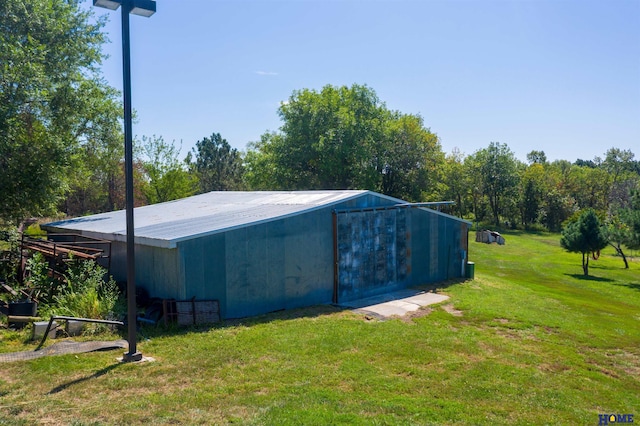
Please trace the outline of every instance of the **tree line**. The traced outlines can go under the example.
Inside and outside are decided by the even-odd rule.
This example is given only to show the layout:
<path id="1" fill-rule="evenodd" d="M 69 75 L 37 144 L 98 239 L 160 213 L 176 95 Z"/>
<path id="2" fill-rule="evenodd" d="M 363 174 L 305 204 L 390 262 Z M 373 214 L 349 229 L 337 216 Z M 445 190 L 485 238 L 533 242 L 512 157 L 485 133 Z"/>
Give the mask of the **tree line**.
<path id="1" fill-rule="evenodd" d="M 320 90 L 298 89 L 277 109 L 283 125 L 277 132 L 267 132 L 241 152 L 216 132 L 195 142 L 195 146 L 182 158 L 181 147 L 158 136 L 145 136 L 136 141 L 134 172 L 136 206 L 157 203 L 215 190 L 271 190 L 368 189 L 411 202 L 445 200 L 455 201 L 449 212 L 463 218 L 495 226 L 560 231 L 566 222 L 576 221 L 580 212 L 590 208 L 607 227 L 610 242 L 618 250 L 634 246 L 634 216 L 640 207 L 635 202 L 640 186 L 640 163 L 631 151 L 612 147 L 600 158 L 571 162 L 564 160 L 549 161 L 542 150 L 529 151 L 526 162 L 519 161 L 506 143 L 493 142 L 468 155 L 456 150 L 445 155 L 437 134 L 427 127 L 420 115 L 390 110 L 370 86 L 355 84 L 349 87 L 327 85 Z M 62 214 L 75 216 L 124 208 L 124 170 L 120 95 L 105 83 L 100 72 L 103 20 L 95 18 L 75 0 L 8 0 L 0 3 L 0 222 L 15 224 L 30 216 Z"/>

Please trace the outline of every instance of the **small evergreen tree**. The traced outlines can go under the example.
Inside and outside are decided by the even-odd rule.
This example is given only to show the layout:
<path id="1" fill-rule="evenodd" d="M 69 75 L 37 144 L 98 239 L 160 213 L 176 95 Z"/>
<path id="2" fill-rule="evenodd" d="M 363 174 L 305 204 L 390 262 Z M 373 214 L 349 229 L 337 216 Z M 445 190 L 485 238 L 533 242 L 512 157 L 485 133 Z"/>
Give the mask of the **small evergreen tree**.
<path id="1" fill-rule="evenodd" d="M 241 154 L 234 148 L 218 133 L 213 133 L 210 137 L 206 137 L 201 140 L 196 142 L 196 145 L 188 156 L 186 160 L 195 172 L 199 180 L 200 189 L 198 193 L 204 193 L 212 191 L 229 191 L 242 189 L 242 177 L 244 172 L 244 168 Z"/>
<path id="2" fill-rule="evenodd" d="M 587 209 L 581 213 L 577 220 L 568 224 L 562 231 L 562 236 L 560 242 L 562 247 L 568 251 L 582 254 L 582 264 L 584 275 L 588 275 L 589 254 L 603 249 L 608 243 L 605 230 L 593 209 Z"/>

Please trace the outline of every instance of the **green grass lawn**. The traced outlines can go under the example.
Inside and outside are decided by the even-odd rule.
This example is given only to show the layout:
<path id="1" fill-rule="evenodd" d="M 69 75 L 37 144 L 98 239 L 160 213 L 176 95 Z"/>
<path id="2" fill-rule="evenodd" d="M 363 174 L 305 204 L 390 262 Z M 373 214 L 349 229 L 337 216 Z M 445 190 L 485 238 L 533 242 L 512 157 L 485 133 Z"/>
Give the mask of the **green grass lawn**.
<path id="1" fill-rule="evenodd" d="M 410 319 L 379 321 L 327 306 L 284 312 L 210 328 L 178 330 L 145 329 L 138 348 L 146 355 L 156 358 L 156 362 L 134 365 L 117 363 L 118 351 L 43 358 L 30 361 L 0 364 L 0 424 L 247 424 L 251 425 L 348 424 L 598 424 L 598 413 L 630 413 L 640 417 L 640 260 L 632 259 L 629 270 L 623 270 L 623 262 L 607 249 L 591 266 L 589 278 L 582 277 L 581 255 L 562 252 L 557 234 L 506 233 L 507 246 L 470 243 L 470 257 L 476 263 L 475 280 L 454 284 L 438 290 L 451 296 L 449 303 L 463 315 L 453 315 L 437 305 Z M 0 333 L 0 351 L 33 349 L 15 334 Z"/>

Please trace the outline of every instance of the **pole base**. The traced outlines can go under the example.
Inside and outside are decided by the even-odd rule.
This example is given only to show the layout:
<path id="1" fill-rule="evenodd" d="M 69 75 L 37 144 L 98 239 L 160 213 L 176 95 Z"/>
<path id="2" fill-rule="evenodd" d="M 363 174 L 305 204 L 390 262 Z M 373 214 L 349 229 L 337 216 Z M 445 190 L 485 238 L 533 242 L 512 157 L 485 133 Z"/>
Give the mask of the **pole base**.
<path id="1" fill-rule="evenodd" d="M 132 354 L 130 353 L 124 353 L 122 358 L 122 362 L 136 362 L 141 361 L 143 357 L 141 352 L 136 352 Z"/>

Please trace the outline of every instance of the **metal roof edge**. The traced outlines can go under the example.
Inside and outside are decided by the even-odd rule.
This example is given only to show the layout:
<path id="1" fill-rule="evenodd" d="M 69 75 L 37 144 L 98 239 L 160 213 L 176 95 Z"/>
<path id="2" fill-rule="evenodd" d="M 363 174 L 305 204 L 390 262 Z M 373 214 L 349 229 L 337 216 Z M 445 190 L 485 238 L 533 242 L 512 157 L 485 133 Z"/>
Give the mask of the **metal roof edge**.
<path id="1" fill-rule="evenodd" d="M 386 206 L 387 208 L 400 207 L 409 207 L 413 204 L 421 204 L 419 203 L 409 203 L 403 200 L 383 194 L 382 194 L 369 190 L 364 191 L 368 194 L 376 195 L 389 201 L 393 201 L 397 203 L 396 205 Z M 473 223 L 469 221 L 431 208 L 418 206 L 417 208 L 429 211 L 448 218 L 453 219 L 457 221 L 465 223 L 472 227 Z M 447 201 L 443 202 L 433 202 L 434 204 L 443 203 L 450 203 Z M 381 209 L 385 209 L 382 206 Z M 348 211 L 348 209 L 344 211 Z"/>
<path id="2" fill-rule="evenodd" d="M 179 243 L 193 239 L 200 238 L 238 229 L 249 226 L 266 223 L 277 220 L 285 219 L 302 213 L 312 212 L 324 208 L 330 207 L 333 205 L 354 199 L 360 196 L 370 193 L 376 195 L 383 195 L 367 190 L 341 190 L 345 192 L 352 192 L 352 194 L 345 198 L 320 205 L 312 206 L 295 212 L 283 214 L 279 216 L 267 218 L 246 223 L 227 227 L 210 231 L 203 232 L 198 234 L 192 234 L 187 236 L 166 240 L 168 244 L 167 248 L 176 248 Z"/>
<path id="3" fill-rule="evenodd" d="M 474 225 L 473 224 L 472 222 L 446 213 L 426 207 L 418 207 L 419 209 L 428 211 L 454 220 L 468 224 L 470 226 Z"/>
<path id="4" fill-rule="evenodd" d="M 41 225 L 41 228 L 48 232 L 74 232 L 84 236 L 101 239 L 105 239 L 114 242 L 119 242 L 126 243 L 126 233 L 109 233 L 92 231 L 82 230 L 77 230 L 47 225 Z M 171 241 L 152 238 L 134 235 L 134 243 L 144 245 L 162 248 L 176 248 L 175 243 L 172 247 Z"/>
<path id="5" fill-rule="evenodd" d="M 407 201 L 384 194 L 380 193 L 370 190 L 363 190 L 368 194 L 374 195 L 389 201 L 390 201 L 394 202 L 398 204 L 405 204 L 408 202 Z"/>

